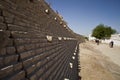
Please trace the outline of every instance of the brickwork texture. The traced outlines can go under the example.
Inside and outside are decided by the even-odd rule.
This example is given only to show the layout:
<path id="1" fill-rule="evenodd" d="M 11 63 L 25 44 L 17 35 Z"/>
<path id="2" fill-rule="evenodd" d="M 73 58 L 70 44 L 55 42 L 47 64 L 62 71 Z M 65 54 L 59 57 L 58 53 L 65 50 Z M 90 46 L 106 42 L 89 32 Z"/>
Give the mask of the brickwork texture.
<path id="1" fill-rule="evenodd" d="M 78 41 L 75 36 L 73 32 L 70 30 L 65 21 L 63 21 L 57 13 L 53 11 L 47 3 L 43 0 L 0 0 L 0 80 L 79 80 L 78 73 L 78 56 L 79 50 Z"/>

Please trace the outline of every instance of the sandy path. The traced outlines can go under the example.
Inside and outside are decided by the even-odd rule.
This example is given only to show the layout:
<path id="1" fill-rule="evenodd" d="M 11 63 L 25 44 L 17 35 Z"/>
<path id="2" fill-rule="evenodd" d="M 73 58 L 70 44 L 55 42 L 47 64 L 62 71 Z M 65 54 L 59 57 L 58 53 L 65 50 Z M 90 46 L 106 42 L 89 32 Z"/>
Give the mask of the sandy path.
<path id="1" fill-rule="evenodd" d="M 102 54 L 106 55 L 107 56 L 115 63 L 120 66 L 120 47 L 115 46 L 112 48 L 108 48 L 110 47 L 106 44 L 100 44 L 99 46 L 92 44 L 91 45 L 93 46 L 98 50 L 102 52 Z"/>
<path id="2" fill-rule="evenodd" d="M 85 43 L 80 44 L 80 66 L 81 68 L 80 75 L 82 78 L 82 80 L 120 80 L 120 66 L 117 65 L 119 65 L 120 49 L 118 47 L 110 48 L 105 44 L 102 44 L 98 46 L 96 44 L 89 42 Z M 117 58 L 117 59 L 115 58 L 116 56 Z M 117 53 L 115 54 L 112 53 Z M 114 59 L 113 57 L 114 55 Z"/>

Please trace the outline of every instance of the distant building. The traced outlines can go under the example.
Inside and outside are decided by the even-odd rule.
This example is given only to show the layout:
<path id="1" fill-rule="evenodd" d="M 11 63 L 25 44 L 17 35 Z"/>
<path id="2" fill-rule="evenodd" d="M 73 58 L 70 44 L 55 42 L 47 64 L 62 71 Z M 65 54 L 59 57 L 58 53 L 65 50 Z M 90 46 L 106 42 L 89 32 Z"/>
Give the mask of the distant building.
<path id="1" fill-rule="evenodd" d="M 89 38 L 88 36 L 89 41 L 94 41 L 96 38 L 91 35 L 93 34 L 89 34 Z"/>
<path id="2" fill-rule="evenodd" d="M 115 35 L 111 35 L 111 39 L 115 40 L 119 40 L 120 42 L 120 34 L 113 34 Z"/>
<path id="3" fill-rule="evenodd" d="M 113 36 L 112 34 L 110 39 L 101 40 L 102 43 L 107 43 L 108 44 L 112 41 L 113 41 L 115 45 L 120 46 L 120 34 L 113 34 Z M 90 42 L 91 41 L 95 41 L 96 38 L 94 37 L 92 37 L 91 33 L 88 38 Z"/>
<path id="4" fill-rule="evenodd" d="M 120 34 L 115 34 L 110 36 L 112 37 L 109 39 L 102 40 L 102 43 L 111 43 L 109 42 L 113 41 L 115 45 L 120 46 Z"/>

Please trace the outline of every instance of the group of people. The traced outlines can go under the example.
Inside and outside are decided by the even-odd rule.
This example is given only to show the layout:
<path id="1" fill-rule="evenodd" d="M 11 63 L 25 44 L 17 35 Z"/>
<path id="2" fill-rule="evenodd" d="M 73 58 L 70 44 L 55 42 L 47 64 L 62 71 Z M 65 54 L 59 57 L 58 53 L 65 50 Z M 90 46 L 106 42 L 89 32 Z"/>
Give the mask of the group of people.
<path id="1" fill-rule="evenodd" d="M 109 44 L 109 47 L 112 48 L 113 48 L 114 42 L 112 40 Z M 100 42 L 97 38 L 95 41 L 98 46 Z"/>

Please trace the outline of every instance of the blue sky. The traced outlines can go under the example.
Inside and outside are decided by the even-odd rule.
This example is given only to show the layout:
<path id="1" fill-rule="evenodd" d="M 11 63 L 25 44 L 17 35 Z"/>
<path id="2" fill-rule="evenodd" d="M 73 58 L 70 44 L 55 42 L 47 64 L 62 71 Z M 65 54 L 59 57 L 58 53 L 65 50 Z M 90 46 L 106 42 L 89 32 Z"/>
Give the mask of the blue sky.
<path id="1" fill-rule="evenodd" d="M 68 24 L 68 25 L 73 31 L 82 35 L 84 35 L 88 36 L 88 34 L 90 34 L 95 27 L 99 24 L 104 24 L 110 26 L 114 29 L 116 29 L 120 34 L 120 0 L 46 0 L 47 2 L 51 4 L 52 9 L 55 11 L 57 10 L 63 17 L 64 19 Z"/>

